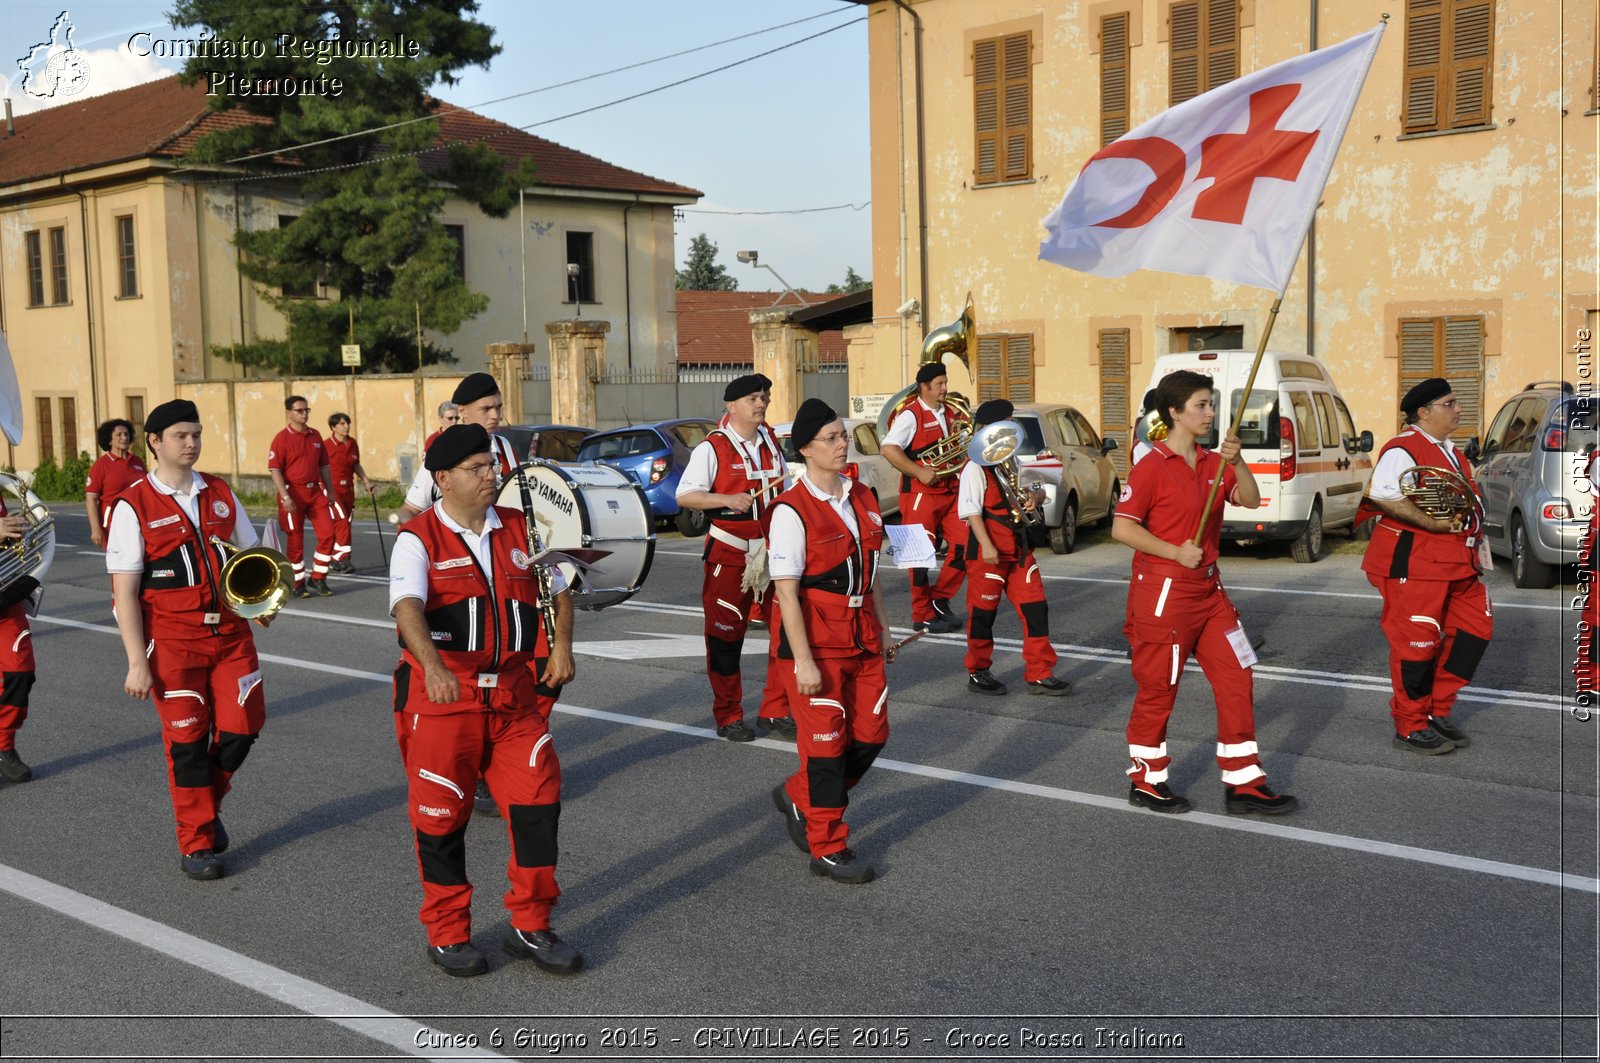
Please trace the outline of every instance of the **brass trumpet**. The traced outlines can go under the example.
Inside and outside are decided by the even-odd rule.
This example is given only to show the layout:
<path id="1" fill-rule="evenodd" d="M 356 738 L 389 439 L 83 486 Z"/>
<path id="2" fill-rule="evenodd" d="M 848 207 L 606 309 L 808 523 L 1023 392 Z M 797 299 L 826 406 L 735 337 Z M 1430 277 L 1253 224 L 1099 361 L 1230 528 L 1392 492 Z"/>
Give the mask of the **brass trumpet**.
<path id="1" fill-rule="evenodd" d="M 1452 532 L 1475 532 L 1481 522 L 1481 514 L 1477 497 L 1470 483 L 1461 475 L 1453 470 L 1440 467 L 1419 465 L 1410 467 L 1400 474 L 1399 485 L 1403 495 L 1410 499 L 1432 518 L 1449 521 Z"/>
<path id="2" fill-rule="evenodd" d="M 294 587 L 294 576 L 291 564 L 283 553 L 264 546 L 241 549 L 232 543 L 217 536 L 211 536 L 209 541 L 228 556 L 221 571 L 221 591 L 226 607 L 241 618 L 251 620 L 271 617 L 287 603 Z"/>

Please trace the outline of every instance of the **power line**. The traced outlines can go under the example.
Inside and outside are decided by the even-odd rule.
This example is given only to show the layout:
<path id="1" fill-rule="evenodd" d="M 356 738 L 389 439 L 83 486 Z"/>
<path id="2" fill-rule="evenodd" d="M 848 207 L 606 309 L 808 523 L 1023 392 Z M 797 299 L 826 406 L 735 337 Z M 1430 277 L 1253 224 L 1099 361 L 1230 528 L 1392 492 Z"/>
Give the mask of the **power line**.
<path id="1" fill-rule="evenodd" d="M 680 212 L 718 215 L 747 216 L 797 215 L 848 209 L 858 212 L 871 205 L 870 199 L 858 204 L 849 203 L 820 207 L 782 210 L 727 210 L 711 208 L 693 208 L 683 207 L 677 208 Z"/>

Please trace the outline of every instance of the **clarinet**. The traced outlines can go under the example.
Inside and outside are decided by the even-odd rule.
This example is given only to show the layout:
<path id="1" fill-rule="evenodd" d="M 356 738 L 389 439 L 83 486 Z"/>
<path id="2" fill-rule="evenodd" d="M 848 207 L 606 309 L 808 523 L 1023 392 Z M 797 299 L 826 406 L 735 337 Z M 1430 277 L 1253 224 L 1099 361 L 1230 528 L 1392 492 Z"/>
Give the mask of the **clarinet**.
<path id="1" fill-rule="evenodd" d="M 539 601 L 538 606 L 546 629 L 548 642 L 552 652 L 555 646 L 556 630 L 555 622 L 556 614 L 551 571 L 549 564 L 541 563 L 536 565 L 536 575 Z M 514 474 L 518 484 L 527 533 L 530 556 L 536 557 L 543 553 L 544 547 L 536 523 L 530 486 L 524 471 L 520 466 Z"/>

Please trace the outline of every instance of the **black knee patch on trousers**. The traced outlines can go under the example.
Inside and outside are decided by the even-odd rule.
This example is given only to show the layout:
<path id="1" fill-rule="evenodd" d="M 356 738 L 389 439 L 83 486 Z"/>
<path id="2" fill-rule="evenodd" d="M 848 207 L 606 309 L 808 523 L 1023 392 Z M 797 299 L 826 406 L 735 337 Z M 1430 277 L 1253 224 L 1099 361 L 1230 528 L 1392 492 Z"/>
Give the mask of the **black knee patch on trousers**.
<path id="1" fill-rule="evenodd" d="M 1400 670 L 1403 688 L 1408 696 L 1420 699 L 1428 696 L 1432 691 L 1436 661 L 1431 659 L 1417 661 L 1407 660 L 1401 662 Z"/>
<path id="2" fill-rule="evenodd" d="M 911 585 L 914 587 L 927 587 L 928 583 L 927 568 L 913 568 L 911 571 Z"/>
<path id="3" fill-rule="evenodd" d="M 423 881 L 444 886 L 461 886 L 470 885 L 467 877 L 464 842 L 466 827 L 444 835 L 427 834 L 419 830 L 416 834 L 416 842 Z"/>
<path id="4" fill-rule="evenodd" d="M 30 670 L 25 672 L 3 672 L 3 679 L 0 683 L 0 704 L 27 709 L 31 690 L 36 680 L 36 674 Z"/>
<path id="5" fill-rule="evenodd" d="M 1449 654 L 1444 663 L 1444 669 L 1465 681 L 1471 680 L 1489 644 L 1488 641 L 1464 632 L 1458 632 Z"/>
<path id="6" fill-rule="evenodd" d="M 843 772 L 846 780 L 858 780 L 864 776 L 875 760 L 883 747 L 883 743 L 851 743 L 846 749 L 843 760 Z"/>
<path id="7" fill-rule="evenodd" d="M 845 781 L 845 757 L 811 757 L 807 763 L 807 771 L 809 798 L 811 806 L 822 808 L 844 808 L 847 803 Z"/>
<path id="8" fill-rule="evenodd" d="M 408 702 L 410 680 L 412 669 L 409 663 L 402 661 L 393 674 L 394 693 L 393 704 L 394 712 L 399 713 L 404 711 Z"/>
<path id="9" fill-rule="evenodd" d="M 257 736 L 253 734 L 244 734 L 225 732 L 219 732 L 215 758 L 216 766 L 221 770 L 230 774 L 238 770 L 245 760 Z"/>
<path id="10" fill-rule="evenodd" d="M 557 862 L 557 839 L 560 802 L 541 805 L 510 805 L 508 809 L 515 864 L 520 867 L 554 867 Z"/>
<path id="11" fill-rule="evenodd" d="M 721 675 L 736 675 L 740 673 L 740 658 L 742 651 L 742 643 L 723 639 L 712 636 L 706 636 L 708 667 L 711 672 Z"/>
<path id="12" fill-rule="evenodd" d="M 993 628 L 997 615 L 995 610 L 973 608 L 970 613 L 969 638 L 974 640 L 987 641 L 992 641 L 993 635 Z"/>
<path id="13" fill-rule="evenodd" d="M 1019 607 L 1025 624 L 1025 637 L 1049 637 L 1049 611 L 1047 602 L 1040 601 L 1024 603 Z"/>
<path id="14" fill-rule="evenodd" d="M 964 571 L 966 567 L 965 545 L 956 545 L 951 548 L 948 556 L 947 567 L 958 570 Z M 916 571 L 926 571 L 924 570 L 912 570 Z"/>
<path id="15" fill-rule="evenodd" d="M 190 742 L 172 742 L 169 746 L 169 754 L 172 764 L 174 785 L 185 788 L 211 787 L 212 783 L 211 766 L 205 740 Z"/>

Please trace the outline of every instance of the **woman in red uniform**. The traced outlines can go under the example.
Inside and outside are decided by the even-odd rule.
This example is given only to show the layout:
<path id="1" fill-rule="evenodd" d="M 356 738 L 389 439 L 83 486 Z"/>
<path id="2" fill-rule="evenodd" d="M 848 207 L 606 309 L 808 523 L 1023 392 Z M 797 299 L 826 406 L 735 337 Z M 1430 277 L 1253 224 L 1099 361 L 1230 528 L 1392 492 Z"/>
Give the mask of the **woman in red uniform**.
<path id="1" fill-rule="evenodd" d="M 361 464 L 359 443 L 350 435 L 351 420 L 348 414 L 336 411 L 329 419 L 330 434 L 325 444 L 333 490 L 334 551 L 330 572 L 344 574 L 355 570 L 350 560 L 352 549 L 352 519 L 355 503 L 355 481 L 359 480 L 369 495 L 375 491 Z"/>
<path id="2" fill-rule="evenodd" d="M 103 547 L 112 509 L 123 492 L 148 474 L 144 461 L 131 452 L 134 428 L 128 420 L 113 419 L 100 424 L 96 433 L 96 440 L 101 454 L 90 468 L 85 494 L 85 504 L 91 540 L 96 547 Z"/>
<path id="3" fill-rule="evenodd" d="M 1135 550 L 1125 626 L 1138 688 L 1128 727 L 1130 804 L 1165 813 L 1188 812 L 1191 803 L 1169 788 L 1166 731 L 1184 666 L 1191 653 L 1212 685 L 1218 720 L 1217 760 L 1224 785 L 1226 812 L 1276 814 L 1292 811 L 1297 799 L 1271 791 L 1260 763 L 1255 737 L 1251 668 L 1256 659 L 1237 612 L 1222 587 L 1217 567 L 1224 499 L 1248 509 L 1260 505 L 1260 491 L 1240 454 L 1241 440 L 1229 436 L 1214 454 L 1195 442 L 1210 431 L 1215 415 L 1212 379 L 1201 374 L 1181 370 L 1165 376 L 1156 389 L 1156 408 L 1169 433 L 1130 473 L 1117 506 L 1112 537 Z M 1212 484 L 1224 462 L 1221 490 L 1196 545 L 1192 540 Z"/>

